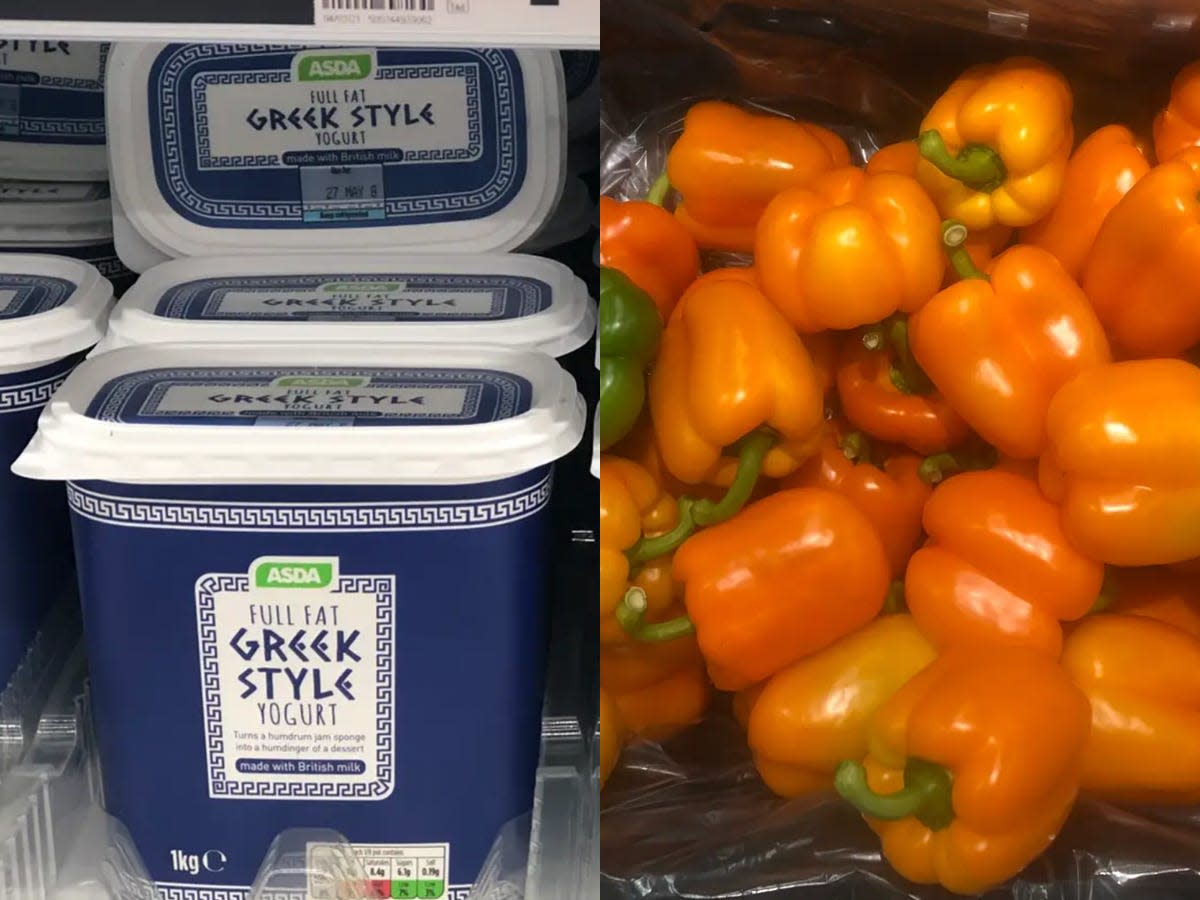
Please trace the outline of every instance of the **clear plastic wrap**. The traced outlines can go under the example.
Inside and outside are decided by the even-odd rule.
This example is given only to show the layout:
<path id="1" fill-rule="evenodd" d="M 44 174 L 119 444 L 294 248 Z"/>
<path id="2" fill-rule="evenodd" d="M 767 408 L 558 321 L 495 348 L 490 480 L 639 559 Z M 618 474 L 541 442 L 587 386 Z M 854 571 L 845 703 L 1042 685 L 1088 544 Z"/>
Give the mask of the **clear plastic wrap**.
<path id="1" fill-rule="evenodd" d="M 601 193 L 622 199 L 643 197 L 661 171 L 691 103 L 714 97 L 821 123 L 843 135 L 859 164 L 884 145 L 915 136 L 923 111 L 958 72 L 972 63 L 1033 54 L 1062 68 L 1076 92 L 1076 135 L 1119 121 L 1146 139 L 1154 113 L 1165 104 L 1172 74 L 1197 55 L 1194 28 L 1200 9 L 1184 0 L 1092 3 L 1081 0 L 936 0 L 928 3 L 686 0 L 605 0 Z M 701 723 L 662 745 L 642 741 L 626 748 L 600 799 L 601 897 L 605 900 L 665 900 L 669 898 L 751 898 L 762 900 L 947 900 L 953 895 L 939 888 L 915 886 L 901 879 L 880 857 L 877 840 L 854 810 L 831 793 L 793 800 L 780 799 L 763 786 L 726 698 Z M 1181 900 L 1200 896 L 1200 809 L 1125 809 L 1082 798 L 1054 846 L 1017 878 L 985 895 L 990 900 Z M 705 269 L 732 261 L 728 254 L 708 255 Z"/>

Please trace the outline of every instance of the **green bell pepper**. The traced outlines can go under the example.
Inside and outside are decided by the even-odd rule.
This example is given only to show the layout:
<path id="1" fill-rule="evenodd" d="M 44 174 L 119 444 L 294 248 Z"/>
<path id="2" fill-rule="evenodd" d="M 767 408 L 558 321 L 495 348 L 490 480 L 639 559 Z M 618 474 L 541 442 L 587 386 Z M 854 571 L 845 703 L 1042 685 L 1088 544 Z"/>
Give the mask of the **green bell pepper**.
<path id="1" fill-rule="evenodd" d="M 638 419 L 646 399 L 646 373 L 657 352 L 663 326 L 653 299 L 616 269 L 602 268 L 600 275 L 600 288 L 598 334 L 600 354 L 600 446 L 606 450 L 628 434 Z"/>

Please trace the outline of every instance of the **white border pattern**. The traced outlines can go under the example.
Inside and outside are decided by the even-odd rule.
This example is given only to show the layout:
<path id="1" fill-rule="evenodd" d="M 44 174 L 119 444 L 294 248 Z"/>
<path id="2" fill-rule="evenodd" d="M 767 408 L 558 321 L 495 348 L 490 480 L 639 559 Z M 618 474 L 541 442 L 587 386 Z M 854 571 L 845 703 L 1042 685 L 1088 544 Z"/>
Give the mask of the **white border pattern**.
<path id="1" fill-rule="evenodd" d="M 515 492 L 486 498 L 379 503 L 311 504 L 212 502 L 123 497 L 101 493 L 68 481 L 67 490 L 71 510 L 87 519 L 120 526 L 173 530 L 357 532 L 366 531 L 420 531 L 490 527 L 524 519 L 540 511 L 549 501 L 552 488 L 552 471 L 535 484 Z"/>

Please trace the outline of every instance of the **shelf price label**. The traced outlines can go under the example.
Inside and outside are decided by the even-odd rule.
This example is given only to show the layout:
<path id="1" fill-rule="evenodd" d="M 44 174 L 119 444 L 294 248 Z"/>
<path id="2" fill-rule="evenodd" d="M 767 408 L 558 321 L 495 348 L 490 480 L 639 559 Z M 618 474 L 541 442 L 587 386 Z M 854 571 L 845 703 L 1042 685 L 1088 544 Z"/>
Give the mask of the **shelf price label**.
<path id="1" fill-rule="evenodd" d="M 593 43 L 599 33 L 599 0 L 314 0 L 314 23 L 321 29 L 360 31 L 365 29 L 389 31 L 412 36 L 429 35 L 459 36 L 469 42 L 473 36 L 512 35 L 514 39 L 551 45 Z"/>

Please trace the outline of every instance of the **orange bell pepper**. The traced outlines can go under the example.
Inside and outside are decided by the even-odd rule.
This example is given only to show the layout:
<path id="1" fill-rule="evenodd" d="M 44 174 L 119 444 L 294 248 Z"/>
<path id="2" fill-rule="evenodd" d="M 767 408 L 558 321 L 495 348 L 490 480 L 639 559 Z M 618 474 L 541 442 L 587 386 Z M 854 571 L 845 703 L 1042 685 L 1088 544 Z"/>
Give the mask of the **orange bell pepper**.
<path id="1" fill-rule="evenodd" d="M 660 206 L 644 201 L 621 201 L 601 196 L 599 205 L 600 221 L 600 266 L 619 270 L 652 298 L 664 322 L 668 320 L 676 302 L 698 274 L 700 266 L 699 252 L 691 235 L 673 215 Z"/>
<path id="2" fill-rule="evenodd" d="M 1061 504 L 1063 529 L 1074 545 L 1093 558 L 1112 565 L 1135 566 L 1176 563 L 1200 556 L 1200 387 L 1200 369 L 1180 359 L 1156 359 L 1113 363 L 1083 372 L 1059 391 L 1050 404 L 1047 420 L 1048 446 L 1040 461 L 1039 479 L 1046 496 Z"/>
<path id="3" fill-rule="evenodd" d="M 824 424 L 823 399 L 819 378 L 804 344 L 782 315 L 752 285 L 727 278 L 695 286 L 681 301 L 663 335 L 658 360 L 649 380 L 649 405 L 662 457 L 669 471 L 683 482 L 733 484 L 742 466 L 728 448 L 765 427 L 771 430 L 769 447 L 761 461 L 762 471 L 772 478 L 788 475 L 816 450 Z"/>
<path id="4" fill-rule="evenodd" d="M 1140 616 L 1160 621 L 1200 639 L 1200 580 L 1192 573 L 1178 571 L 1167 567 L 1146 567 L 1142 568 L 1111 568 L 1105 593 L 1111 595 L 1111 602 L 1104 610 L 1114 614 Z"/>
<path id="5" fill-rule="evenodd" d="M 708 707 L 711 691 L 693 638 L 685 638 L 659 644 L 624 645 L 602 648 L 600 654 L 600 687 L 607 692 L 622 726 L 622 734 L 661 741 L 668 739 L 700 719 Z"/>
<path id="6" fill-rule="evenodd" d="M 1058 389 L 1080 371 L 1111 361 L 1104 331 L 1084 294 L 1049 251 L 1029 246 L 1015 246 L 994 259 L 986 275 L 975 267 L 961 247 L 966 231 L 951 221 L 945 227 L 946 241 L 962 280 L 939 293 L 908 320 L 908 337 L 917 363 L 949 403 L 978 434 L 1004 454 L 1016 458 L 1036 458 L 1046 444 L 1046 410 Z"/>
<path id="7" fill-rule="evenodd" d="M 969 427 L 940 393 L 933 389 L 911 359 L 908 349 L 905 323 L 897 322 L 887 324 L 886 331 L 896 331 L 900 336 L 892 340 L 873 330 L 847 337 L 840 350 L 836 379 L 843 412 L 851 423 L 871 436 L 892 443 L 902 444 L 919 453 L 929 454 L 942 452 L 961 443 L 969 434 Z"/>
<path id="8" fill-rule="evenodd" d="M 1151 619 L 1137 616 L 1097 615 L 1083 621 L 1068 638 L 1061 663 L 1064 669 L 1089 698 L 1092 708 L 1092 728 L 1084 759 L 1082 789 L 1116 802 L 1139 804 L 1194 804 L 1200 801 L 1200 642 L 1192 635 Z"/>
<path id="9" fill-rule="evenodd" d="M 633 461 L 604 454 L 600 461 L 599 557 L 600 571 L 600 643 L 622 642 L 628 639 L 613 614 L 631 586 L 644 591 L 651 620 L 672 604 L 674 599 L 668 559 L 652 560 L 631 578 L 630 563 L 626 552 L 645 535 L 653 536 L 671 530 L 678 522 L 678 507 L 675 499 L 664 491 L 651 473 Z"/>
<path id="10" fill-rule="evenodd" d="M 720 101 L 703 101 L 692 106 L 685 119 L 683 133 L 670 151 L 667 162 L 668 181 L 682 197 L 675 214 L 703 248 L 749 252 L 753 250 L 757 223 L 770 200 L 783 190 L 805 185 L 822 172 L 849 164 L 849 151 L 844 141 L 826 128 L 774 115 L 757 113 Z"/>
<path id="11" fill-rule="evenodd" d="M 1154 118 L 1153 135 L 1156 157 L 1159 162 L 1167 162 L 1187 148 L 1200 145 L 1200 62 L 1193 62 L 1182 68 L 1173 81 L 1168 105 Z"/>
<path id="12" fill-rule="evenodd" d="M 1110 211 L 1100 228 L 1082 269 L 1080 282 L 1114 346 L 1125 357 L 1177 356 L 1200 341 L 1200 210 L 1200 148 L 1182 151 L 1172 161 L 1159 165 L 1139 180 Z"/>
<path id="13" fill-rule="evenodd" d="M 1030 225 L 1045 216 L 1058 200 L 1073 141 L 1071 89 L 1063 76 L 1053 68 L 1032 58 L 1012 58 L 998 64 L 973 66 L 961 75 L 933 105 L 920 126 L 916 178 L 934 200 L 943 216 L 961 221 L 971 230 L 998 224 L 1018 227 Z"/>
<path id="14" fill-rule="evenodd" d="M 601 687 L 599 691 L 599 752 L 598 757 L 600 784 L 602 789 L 618 762 L 624 740 L 624 727 L 620 720 L 619 714 L 607 691 Z"/>
<path id="15" fill-rule="evenodd" d="M 817 455 L 781 483 L 781 488 L 821 487 L 843 494 L 873 523 L 887 553 L 893 577 L 901 577 L 908 562 L 920 541 L 922 533 L 922 512 L 933 488 L 921 477 L 921 457 L 908 452 L 881 453 L 859 432 L 853 431 L 845 422 L 835 421 L 828 430 Z"/>
<path id="16" fill-rule="evenodd" d="M 868 175 L 892 172 L 915 178 L 917 165 L 920 157 L 916 141 L 904 141 L 880 148 L 868 160 L 865 170 Z M 964 248 L 977 268 L 985 268 L 992 258 L 1010 243 L 1014 229 L 1003 225 L 995 225 L 990 227 L 969 232 Z M 951 265 L 946 259 L 943 273 L 947 279 L 957 277 Z"/>
<path id="17" fill-rule="evenodd" d="M 1056 205 L 1044 218 L 1021 230 L 1020 242 L 1044 249 L 1054 255 L 1073 279 L 1079 277 L 1088 253 L 1104 220 L 1112 209 L 1140 178 L 1150 170 L 1150 165 L 1132 132 L 1122 125 L 1107 125 L 1092 133 L 1077 148 L 1067 164 L 1062 191 Z"/>
<path id="18" fill-rule="evenodd" d="M 867 729 L 876 710 L 918 672 L 936 659 L 936 652 L 907 615 L 886 616 L 774 675 L 766 684 L 755 701 L 749 719 L 748 737 L 757 769 L 769 789 L 782 796 L 792 797 L 831 788 L 838 763 L 848 758 L 862 758 L 867 752 Z"/>
<path id="19" fill-rule="evenodd" d="M 891 577 L 885 552 L 872 524 L 848 499 L 830 491 L 810 488 L 781 491 L 751 505 L 731 520 L 695 534 L 676 552 L 673 569 L 674 580 L 684 585 L 686 607 L 714 683 L 720 690 L 739 690 L 763 680 L 794 661 L 812 653 L 866 624 L 881 611 Z"/>
<path id="20" fill-rule="evenodd" d="M 976 647 L 988 644 L 1020 644 L 1057 659 L 1062 647 L 1061 621 L 1079 619 L 1092 608 L 1100 594 L 1104 577 L 1103 567 L 1074 548 L 1063 533 L 1057 507 L 1042 496 L 1035 482 L 1001 470 L 960 474 L 937 486 L 925 508 L 923 521 L 930 540 L 912 556 L 905 577 L 905 599 L 916 622 L 938 647 Z"/>
<path id="21" fill-rule="evenodd" d="M 818 176 L 809 186 L 781 192 L 769 203 L 758 224 L 754 261 L 762 291 L 799 331 L 809 333 L 832 329 L 844 330 L 876 322 L 900 310 L 910 312 L 920 308 L 940 287 L 945 264 L 941 248 L 939 212 L 913 178 L 891 173 L 868 175 L 856 167 L 843 167 Z"/>
<path id="22" fill-rule="evenodd" d="M 871 725 L 866 762 L 848 761 L 838 768 L 834 782 L 839 793 L 862 811 L 869 826 L 880 836 L 885 857 L 901 876 L 920 884 L 939 883 L 956 894 L 980 894 L 1017 874 L 1051 844 L 1071 810 L 1077 795 L 1091 712 L 1086 698 L 1055 662 L 1023 648 L 973 648 L 944 655 L 913 678 L 879 709 Z"/>

